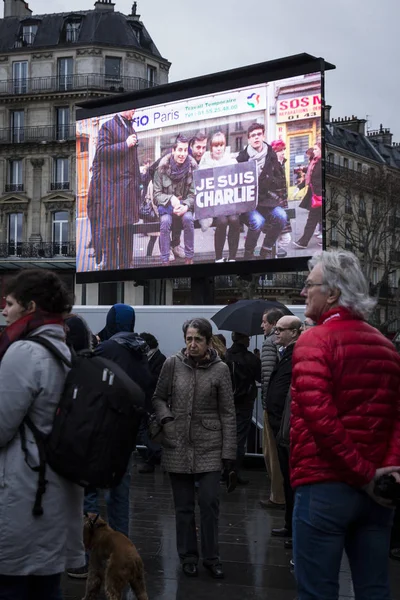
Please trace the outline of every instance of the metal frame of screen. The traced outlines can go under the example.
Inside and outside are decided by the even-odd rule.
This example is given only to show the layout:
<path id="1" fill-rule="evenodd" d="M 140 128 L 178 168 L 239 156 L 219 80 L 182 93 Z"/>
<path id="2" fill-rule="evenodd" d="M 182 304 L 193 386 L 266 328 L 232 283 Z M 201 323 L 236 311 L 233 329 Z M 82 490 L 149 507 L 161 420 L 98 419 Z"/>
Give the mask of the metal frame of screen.
<path id="1" fill-rule="evenodd" d="M 325 105 L 324 90 L 324 72 L 336 67 L 322 59 L 304 53 L 276 60 L 168 84 L 131 93 L 85 102 L 77 111 L 76 117 L 77 121 L 106 115 L 131 109 L 133 104 L 138 109 L 196 97 L 266 83 L 297 76 L 321 72 L 321 131 L 323 204 L 322 202 L 323 224 L 323 247 L 326 248 L 325 211 L 325 152 L 324 109 Z M 76 272 L 76 283 L 95 283 L 128 280 L 141 281 L 151 279 L 185 277 L 193 277 L 197 278 L 221 275 L 295 271 L 306 270 L 309 256 L 277 258 L 267 260 L 242 260 L 220 263 L 211 262 L 188 265 L 171 263 L 167 266 L 147 266 L 135 268 L 113 270 Z"/>

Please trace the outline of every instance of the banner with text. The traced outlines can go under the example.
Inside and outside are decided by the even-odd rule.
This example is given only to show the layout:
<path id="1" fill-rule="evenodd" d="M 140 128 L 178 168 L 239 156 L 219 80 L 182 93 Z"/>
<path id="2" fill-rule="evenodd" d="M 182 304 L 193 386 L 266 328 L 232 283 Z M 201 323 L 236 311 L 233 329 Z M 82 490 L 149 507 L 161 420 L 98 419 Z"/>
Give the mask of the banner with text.
<path id="1" fill-rule="evenodd" d="M 199 219 L 245 213 L 255 209 L 257 204 L 257 194 L 258 190 L 256 165 L 253 161 L 223 166 L 198 170 L 194 172 L 194 179 L 196 192 L 195 207 L 195 218 Z"/>

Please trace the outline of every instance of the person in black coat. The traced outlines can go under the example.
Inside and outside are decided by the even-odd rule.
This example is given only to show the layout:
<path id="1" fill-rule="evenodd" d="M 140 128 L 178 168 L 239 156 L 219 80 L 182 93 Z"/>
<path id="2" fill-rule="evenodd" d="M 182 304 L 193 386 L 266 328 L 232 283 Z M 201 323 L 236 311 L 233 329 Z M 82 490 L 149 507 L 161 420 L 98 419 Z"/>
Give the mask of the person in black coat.
<path id="1" fill-rule="evenodd" d="M 271 375 L 266 396 L 266 407 L 269 423 L 276 440 L 281 429 L 287 397 L 290 389 L 292 373 L 292 357 L 294 345 L 301 333 L 302 324 L 299 318 L 292 316 L 284 316 L 279 319 L 275 327 L 276 343 L 280 347 L 281 357 Z M 283 528 L 272 529 L 271 534 L 278 537 L 292 537 L 292 520 L 294 497 L 290 483 L 289 460 L 289 448 L 285 445 L 277 443 L 278 458 L 283 477 L 286 508 L 285 517 L 285 524 Z M 291 542 L 288 542 L 288 547 L 291 547 Z"/>
<path id="2" fill-rule="evenodd" d="M 303 234 L 300 239 L 294 242 L 295 247 L 303 249 L 307 247 L 314 232 L 319 223 L 322 231 L 322 177 L 321 154 L 321 145 L 319 142 L 314 145 L 310 154 L 310 161 L 304 179 L 298 185 L 299 190 L 307 186 L 307 190 L 305 196 L 298 207 L 307 209 L 309 213 Z"/>
<path id="3" fill-rule="evenodd" d="M 139 220 L 140 192 L 140 185 L 141 181 L 137 151 L 138 139 L 133 125 L 135 110 L 131 109 L 117 114 L 102 125 L 99 132 L 95 155 L 92 165 L 92 180 L 90 186 L 88 201 L 88 213 L 92 227 L 92 239 L 98 261 L 100 250 L 104 259 L 96 268 L 111 269 L 130 268 L 133 255 L 133 224 Z"/>
<path id="4" fill-rule="evenodd" d="M 150 333 L 144 332 L 140 334 L 140 338 L 146 342 L 148 346 L 147 356 L 152 377 L 152 388 L 154 393 L 159 376 L 163 365 L 166 359 L 165 355 L 159 350 L 157 338 Z M 161 445 L 151 440 L 147 433 L 148 420 L 147 419 L 143 421 L 141 428 L 142 436 L 142 440 L 147 449 L 145 457 L 145 461 L 142 467 L 137 470 L 141 474 L 146 474 L 153 473 L 155 469 L 155 465 L 160 463 L 162 449 Z M 148 413 L 153 412 L 152 406 L 148 406 Z"/>
<path id="5" fill-rule="evenodd" d="M 147 403 L 151 399 L 153 381 L 150 370 L 147 357 L 148 345 L 134 332 L 135 318 L 135 311 L 131 306 L 124 304 L 115 304 L 108 312 L 106 326 L 98 335 L 101 341 L 95 350 L 95 354 L 111 360 L 118 364 L 132 380 L 140 386 L 145 393 Z M 119 485 L 109 491 L 107 498 L 107 506 L 108 520 L 111 527 L 129 537 L 129 491 L 131 478 L 129 465 L 127 471 Z M 85 496 L 85 512 L 99 513 L 97 489 Z"/>
<path id="6" fill-rule="evenodd" d="M 248 349 L 250 342 L 249 336 L 233 331 L 232 336 L 233 345 L 226 352 L 225 361 L 230 370 L 233 388 L 236 417 L 237 439 L 237 457 L 236 462 L 237 480 L 239 484 L 246 485 L 249 481 L 240 477 L 239 473 L 245 454 L 246 441 L 250 430 L 252 419 L 254 404 L 257 394 L 257 389 L 256 382 L 261 382 L 261 360 L 251 352 Z"/>
<path id="7" fill-rule="evenodd" d="M 260 254 L 260 258 L 273 258 L 273 247 L 287 223 L 287 215 L 281 205 L 284 194 L 285 196 L 286 183 L 282 169 L 276 154 L 270 145 L 265 142 L 265 128 L 263 124 L 253 122 L 248 129 L 248 138 L 249 144 L 237 156 L 237 162 L 255 161 L 257 166 L 258 180 L 258 200 L 256 210 L 244 214 L 242 218 L 248 227 L 245 245 L 244 260 L 254 259 L 254 252 L 261 230 L 265 235 Z"/>

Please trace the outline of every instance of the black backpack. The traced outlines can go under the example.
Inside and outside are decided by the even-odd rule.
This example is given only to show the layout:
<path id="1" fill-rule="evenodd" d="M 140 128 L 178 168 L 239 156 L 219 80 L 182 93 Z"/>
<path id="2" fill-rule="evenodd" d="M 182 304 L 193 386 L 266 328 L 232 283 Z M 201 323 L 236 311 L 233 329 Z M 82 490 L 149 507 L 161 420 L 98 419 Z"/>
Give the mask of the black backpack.
<path id="1" fill-rule="evenodd" d="M 141 418 L 145 413 L 145 395 L 141 388 L 114 362 L 94 354 L 90 351 L 83 351 L 77 354 L 73 352 L 71 362 L 47 339 L 37 336 L 28 339 L 45 347 L 64 364 L 70 367 L 55 415 L 52 430 L 49 435 L 45 435 L 37 429 L 29 417 L 25 417 L 20 429 L 21 443 L 26 461 L 29 467 L 24 424 L 32 431 L 38 448 L 39 456 L 39 467 L 32 468 L 38 472 L 39 481 L 33 512 L 34 517 L 44 514 L 41 501 L 46 489 L 45 473 L 47 464 L 58 474 L 79 485 L 85 487 L 89 485 L 98 488 L 110 488 L 118 485 L 126 471 L 129 459 L 135 447 L 137 434 Z"/>

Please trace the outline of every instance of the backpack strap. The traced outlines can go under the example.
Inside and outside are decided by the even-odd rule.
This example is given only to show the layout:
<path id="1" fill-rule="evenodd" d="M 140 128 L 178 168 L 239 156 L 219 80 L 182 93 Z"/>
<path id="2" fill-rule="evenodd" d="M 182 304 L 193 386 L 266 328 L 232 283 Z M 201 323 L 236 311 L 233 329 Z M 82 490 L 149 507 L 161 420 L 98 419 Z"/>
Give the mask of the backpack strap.
<path id="1" fill-rule="evenodd" d="M 33 336 L 26 338 L 26 341 L 32 341 L 39 344 L 47 349 L 57 358 L 70 368 L 72 367 L 71 361 L 67 359 L 64 355 L 53 343 L 49 341 L 45 338 L 40 336 Z M 72 357 L 74 357 L 75 353 L 72 348 L 70 348 Z"/>
<path id="2" fill-rule="evenodd" d="M 24 455 L 25 461 L 29 468 L 38 473 L 38 483 L 34 505 L 32 511 L 33 516 L 37 517 L 43 515 L 42 498 L 46 490 L 46 486 L 48 482 L 46 479 L 46 463 L 45 436 L 34 424 L 30 417 L 26 416 L 19 428 L 21 443 L 21 447 Z M 29 464 L 27 447 L 26 442 L 25 424 L 33 434 L 38 449 L 39 459 L 39 467 L 33 467 Z M 46 348 L 58 359 L 68 367 L 72 367 L 72 363 L 68 360 L 58 348 L 46 339 L 40 336 L 33 336 L 25 339 L 37 343 Z"/>

